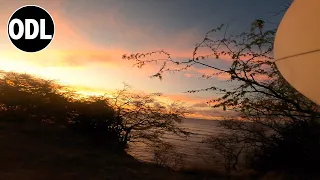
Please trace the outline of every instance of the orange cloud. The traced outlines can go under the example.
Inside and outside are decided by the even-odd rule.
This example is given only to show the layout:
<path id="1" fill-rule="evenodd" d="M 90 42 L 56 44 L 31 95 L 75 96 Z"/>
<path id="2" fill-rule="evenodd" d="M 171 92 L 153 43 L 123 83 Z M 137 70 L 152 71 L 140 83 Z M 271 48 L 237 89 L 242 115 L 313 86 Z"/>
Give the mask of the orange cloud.
<path id="1" fill-rule="evenodd" d="M 1 46 L 0 62 L 5 69 L 12 70 L 16 68 L 10 69 L 9 66 L 18 66 L 13 64 L 15 61 L 17 65 L 22 62 L 25 64 L 25 69 L 31 68 L 31 66 L 54 67 L 73 67 L 71 68 L 81 67 L 90 64 L 98 64 L 110 67 L 118 67 L 123 64 L 123 60 L 121 60 L 121 55 L 127 51 L 119 49 L 113 49 L 101 47 L 93 43 L 76 28 L 74 28 L 73 23 L 69 20 L 65 18 L 59 9 L 62 7 L 62 0 L 59 1 L 50 2 L 38 1 L 27 1 L 23 3 L 22 2 L 10 1 L 8 8 L 0 8 L 2 11 L 0 14 L 1 25 L 0 26 L 0 38 L 2 43 Z M 55 33 L 54 38 L 49 46 L 45 49 L 36 53 L 26 53 L 19 51 L 15 48 L 13 46 L 7 37 L 6 30 L 6 24 L 9 17 L 17 8 L 26 4 L 24 3 L 36 4 L 42 6 L 48 11 L 49 11 L 55 22 Z"/>
<path id="2" fill-rule="evenodd" d="M 187 74 L 189 75 L 185 77 L 197 77 L 202 76 L 205 78 L 216 78 L 216 79 L 224 81 L 225 80 L 230 80 L 231 78 L 230 74 L 226 73 L 220 73 L 220 71 L 210 68 L 200 69 L 202 68 L 191 68 L 191 72 L 195 72 L 192 74 Z M 271 78 L 267 75 L 259 74 L 255 74 L 254 77 L 254 79 L 258 81 L 263 81 L 268 80 Z M 240 73 L 242 77 L 245 77 L 244 72 L 242 72 Z M 249 73 L 249 74 L 246 75 L 250 78 Z"/>
<path id="3" fill-rule="evenodd" d="M 189 114 L 185 117 L 190 118 L 198 119 L 211 120 L 224 120 L 225 117 L 223 117 L 216 115 L 209 115 L 198 113 L 193 113 Z"/>
<path id="4" fill-rule="evenodd" d="M 188 78 L 195 77 L 206 77 L 215 78 L 219 80 L 226 80 L 230 79 L 230 75 L 226 73 L 219 73 L 220 71 L 210 68 L 199 68 L 192 66 L 185 71 L 188 72 L 183 75 Z"/>
<path id="5" fill-rule="evenodd" d="M 111 94 L 115 92 L 115 90 L 100 88 L 95 88 L 87 86 L 79 85 L 74 85 L 70 87 L 72 88 L 72 89 L 79 93 L 87 95 L 98 95 Z"/>
<path id="6" fill-rule="evenodd" d="M 55 24 L 55 33 L 54 38 L 51 44 L 49 49 L 53 49 L 74 50 L 74 49 L 81 50 L 96 49 L 97 47 L 78 30 L 74 27 L 72 22 L 69 20 L 63 17 L 64 16 L 58 12 L 60 11 L 53 11 L 51 14 L 54 20 Z"/>
<path id="7" fill-rule="evenodd" d="M 183 93 L 179 94 L 165 94 L 165 96 L 161 97 L 165 100 L 170 101 L 179 101 L 184 102 L 190 105 L 191 105 L 199 103 L 206 103 L 206 102 L 211 99 L 208 97 L 203 97 L 194 95 L 192 94 Z"/>

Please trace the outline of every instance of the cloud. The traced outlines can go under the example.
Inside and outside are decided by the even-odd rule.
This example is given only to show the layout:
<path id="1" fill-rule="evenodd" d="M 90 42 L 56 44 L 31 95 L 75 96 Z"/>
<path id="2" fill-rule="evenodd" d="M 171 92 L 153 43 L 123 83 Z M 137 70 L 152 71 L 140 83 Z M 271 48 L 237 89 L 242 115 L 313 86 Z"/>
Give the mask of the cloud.
<path id="1" fill-rule="evenodd" d="M 192 117 L 196 117 L 206 119 L 214 119 L 219 120 L 224 118 L 236 116 L 237 114 L 233 111 L 225 111 L 221 109 L 215 108 L 203 108 L 199 109 L 197 108 L 193 108 L 191 109 L 190 110 L 191 114 L 189 115 Z"/>
<path id="2" fill-rule="evenodd" d="M 1 53 L 0 58 L 14 61 L 24 59 L 22 60 L 32 64 L 37 64 L 38 66 L 49 67 L 84 67 L 89 65 L 98 64 L 103 66 L 114 67 L 118 67 L 125 62 L 121 59 L 120 55 L 122 52 L 122 50 L 115 50 L 109 49 L 104 51 L 96 50 L 89 50 L 85 51 L 77 50 L 48 50 L 34 54 L 27 54 L 22 52 L 10 51 L 5 51 Z"/>
<path id="3" fill-rule="evenodd" d="M 89 95 L 99 95 L 110 94 L 115 93 L 115 90 L 114 89 L 110 90 L 112 89 L 98 88 L 94 88 L 89 86 L 79 85 L 74 85 L 70 87 L 72 88 L 72 89 L 80 93 L 86 94 Z"/>
<path id="4" fill-rule="evenodd" d="M 73 25 L 72 21 L 66 18 L 64 18 L 62 14 L 58 11 L 53 11 L 51 14 L 54 20 L 55 24 L 55 34 L 51 44 L 50 43 L 49 49 L 70 50 L 81 50 L 94 49 L 98 48 L 96 45 L 91 42 L 90 38 L 87 38 L 79 29 L 74 26 Z"/>
<path id="5" fill-rule="evenodd" d="M 208 107 L 210 106 L 206 103 L 195 103 L 197 104 L 193 104 L 192 107 L 199 108 L 200 107 L 201 108 Z"/>
<path id="6" fill-rule="evenodd" d="M 225 73 L 220 71 L 213 68 L 202 66 L 204 67 L 200 67 L 192 66 L 185 71 L 184 76 L 188 78 L 192 78 L 195 77 L 197 78 L 201 77 L 206 78 L 215 78 L 215 79 L 224 81 L 226 80 L 230 80 L 231 77 L 229 73 Z M 216 66 L 213 67 L 217 67 L 221 69 L 226 70 L 230 68 L 230 63 L 227 62 L 229 61 L 220 60 L 219 58 L 220 67 L 218 63 Z M 254 75 L 255 80 L 260 81 L 262 81 L 270 79 L 269 75 L 259 74 L 258 73 Z M 270 66 L 265 66 L 267 65 L 259 67 L 262 69 L 267 70 L 271 69 L 270 68 Z M 254 60 L 257 61 L 262 61 L 266 59 L 260 58 L 258 58 Z M 244 77 L 244 72 L 239 73 Z M 246 73 L 248 74 L 246 75 L 250 77 L 250 73 Z M 206 64 L 210 65 L 210 61 Z M 224 66 L 226 67 L 221 67 Z"/>
<path id="7" fill-rule="evenodd" d="M 24 61 L 28 64 L 36 64 L 37 66 L 48 67 L 84 67 L 88 65 L 97 64 L 114 68 L 115 67 L 120 67 L 125 62 L 121 59 L 121 55 L 128 51 L 124 49 L 118 48 L 107 48 L 93 43 L 90 38 L 84 35 L 84 32 L 74 26 L 72 20 L 68 19 L 64 17 L 60 7 L 62 0 L 50 3 L 46 3 L 43 1 L 27 1 L 36 3 L 35 2 L 49 11 L 55 22 L 55 33 L 54 38 L 48 47 L 42 51 L 35 53 L 26 53 L 18 51 L 11 43 L 8 39 L 6 33 L 6 22 L 13 11 L 18 7 L 25 5 L 22 3 L 9 3 L 9 6 L 0 13 L 0 18 L 1 22 L 0 29 L 1 34 L 0 37 L 2 44 L 0 59 L 1 59 L 2 63 L 10 63 L 6 61 Z"/>
<path id="8" fill-rule="evenodd" d="M 58 53 L 62 54 L 63 58 L 60 59 L 61 63 L 61 65 L 66 66 L 86 66 L 91 64 L 95 64 L 106 65 L 109 67 L 119 67 L 124 63 L 124 59 L 123 61 L 120 56 L 124 51 L 119 49 L 107 49 L 105 50 L 97 50 L 77 51 L 59 51 Z"/>
<path id="9" fill-rule="evenodd" d="M 199 33 L 198 27 L 190 28 L 182 30 L 172 30 L 168 31 L 168 28 L 162 26 L 158 22 L 154 21 L 146 23 L 139 23 L 140 21 L 132 19 L 132 17 L 128 17 L 122 12 L 121 2 L 116 4 L 112 3 L 104 4 L 100 4 L 107 7 L 103 10 L 95 11 L 97 4 L 88 4 L 85 6 L 80 1 L 80 5 L 69 11 L 64 10 L 61 14 L 64 15 L 64 20 L 67 21 L 71 28 L 78 29 L 78 33 L 85 39 L 90 39 L 92 43 L 101 45 L 102 46 L 117 48 L 128 48 L 132 51 L 152 51 L 159 48 L 168 50 L 169 51 L 173 49 L 181 52 L 176 55 L 180 55 L 181 53 L 188 52 L 188 55 L 192 55 L 192 47 L 200 40 L 203 35 Z M 65 6 L 72 6 L 67 4 L 61 3 Z M 66 27 L 61 29 L 67 29 Z"/>
<path id="10" fill-rule="evenodd" d="M 141 49 L 141 51 L 150 51 L 162 48 L 171 53 L 174 57 L 187 59 L 191 57 L 194 46 L 202 37 L 197 28 L 191 28 L 180 31 L 166 33 L 162 27 L 156 22 L 142 26 L 138 24 L 127 23 L 130 19 L 120 15 L 119 8 L 114 5 L 107 10 L 97 12 L 92 10 L 88 11 L 83 11 L 82 15 L 75 16 L 71 16 L 63 9 L 67 7 L 67 1 L 62 0 L 53 2 L 36 0 L 29 0 L 28 3 L 37 4 L 46 8 L 51 14 L 55 22 L 56 30 L 54 38 L 51 44 L 45 50 L 34 55 L 28 55 L 16 54 L 16 49 L 12 48 L 6 48 L 6 53 L 0 56 L 6 59 L 24 59 L 31 63 L 35 63 L 42 66 L 64 66 L 81 67 L 92 64 L 97 64 L 106 65 L 109 67 L 122 67 L 124 62 L 121 58 L 121 55 L 130 52 L 130 48 L 124 47 L 128 44 L 134 44 L 133 50 Z M 111 34 L 118 37 L 119 42 L 111 42 L 107 41 L 102 43 L 96 43 L 95 40 L 100 37 L 94 37 L 94 30 Z M 7 9 L 1 8 L 4 10 L 1 14 L 1 21 L 6 22 L 12 11 L 24 4 L 12 1 Z M 153 73 L 157 71 L 157 65 L 151 65 L 144 68 L 143 71 Z M 0 37 L 0 39 L 6 40 L 6 44 L 10 47 L 12 46 L 6 36 Z M 1 31 L 6 33 L 6 26 L 1 26 Z M 188 73 L 187 77 L 191 77 L 192 73 Z M 11 56 L 17 58 L 7 58 Z M 112 43 L 112 48 L 109 47 Z M 113 30 L 110 32 L 107 30 Z"/>
<path id="11" fill-rule="evenodd" d="M 215 97 L 209 96 L 211 97 L 202 96 L 198 96 L 191 94 L 186 94 L 180 93 L 182 94 L 167 94 L 163 97 L 161 99 L 166 102 L 171 101 L 177 101 L 184 102 L 185 107 L 187 108 L 190 113 L 187 117 L 193 118 L 208 119 L 212 120 L 213 119 L 222 119 L 225 117 L 235 116 L 236 114 L 235 112 L 231 111 L 225 111 L 221 108 L 213 108 L 209 106 L 206 102 Z"/>
<path id="12" fill-rule="evenodd" d="M 190 78 L 194 78 L 192 77 L 199 78 L 201 77 L 206 78 L 214 78 L 220 80 L 228 80 L 230 79 L 230 75 L 226 73 L 219 73 L 221 72 L 212 68 L 202 68 L 191 66 L 193 67 L 188 68 L 184 74 L 185 77 Z"/>
<path id="13" fill-rule="evenodd" d="M 164 94 L 166 95 L 162 98 L 165 100 L 172 101 L 179 101 L 184 102 L 191 105 L 199 103 L 203 103 L 207 102 L 210 98 L 209 97 L 205 97 L 197 96 L 190 94 L 178 93 L 180 94 Z"/>

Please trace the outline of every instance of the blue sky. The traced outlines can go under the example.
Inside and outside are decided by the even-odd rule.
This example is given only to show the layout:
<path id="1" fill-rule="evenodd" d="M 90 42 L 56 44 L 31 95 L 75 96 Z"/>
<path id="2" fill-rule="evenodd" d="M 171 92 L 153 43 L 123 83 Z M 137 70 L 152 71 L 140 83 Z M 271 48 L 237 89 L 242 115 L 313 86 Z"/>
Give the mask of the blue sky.
<path id="1" fill-rule="evenodd" d="M 72 0 L 63 2 L 63 12 L 66 18 L 76 21 L 92 21 L 87 27 L 80 27 L 85 34 L 96 43 L 103 44 L 108 44 L 114 46 L 120 45 L 129 49 L 138 50 L 149 47 L 151 45 L 161 47 L 165 46 L 171 42 L 162 39 L 171 39 L 183 32 L 190 31 L 190 35 L 198 37 L 207 31 L 223 23 L 231 23 L 231 30 L 245 30 L 252 21 L 256 18 L 262 18 L 267 20 L 272 23 L 278 24 L 283 16 L 274 16 L 288 0 L 202 0 L 198 1 L 194 0 L 164 0 L 160 1 L 154 0 L 112 0 L 104 1 L 98 0 L 90 2 L 83 0 Z M 137 38 L 124 38 L 124 36 L 130 36 L 130 29 L 134 30 L 138 30 L 151 38 L 144 38 L 142 42 Z M 107 19 L 103 19 L 103 13 L 112 15 L 116 21 L 120 21 L 118 27 L 111 26 Z M 188 47 L 193 44 L 191 42 L 186 44 L 182 44 L 180 48 Z"/>

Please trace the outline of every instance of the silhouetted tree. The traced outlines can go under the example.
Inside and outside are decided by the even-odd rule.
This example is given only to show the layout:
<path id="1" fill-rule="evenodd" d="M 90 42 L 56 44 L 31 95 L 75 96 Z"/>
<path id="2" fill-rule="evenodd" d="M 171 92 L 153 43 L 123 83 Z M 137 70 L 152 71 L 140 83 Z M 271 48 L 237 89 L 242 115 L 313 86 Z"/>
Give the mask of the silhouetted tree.
<path id="1" fill-rule="evenodd" d="M 139 69 L 148 63 L 161 63 L 160 70 L 151 76 L 162 79 L 164 72 L 178 72 L 201 66 L 211 70 L 212 74 L 203 74 L 202 77 L 209 79 L 219 76 L 230 77 L 225 82 L 228 88 L 223 88 L 214 85 L 203 89 L 187 91 L 192 94 L 204 91 L 210 91 L 221 96 L 207 102 L 214 108 L 220 108 L 237 112 L 237 117 L 225 117 L 229 120 L 221 121 L 221 126 L 229 131 L 210 138 L 207 142 L 220 150 L 222 156 L 229 158 L 228 163 L 232 164 L 238 161 L 238 152 L 246 156 L 253 168 L 265 171 L 274 169 L 289 171 L 294 169 L 302 171 L 315 169 L 301 159 L 305 158 L 313 162 L 319 161 L 319 155 L 314 152 L 319 151 L 319 135 L 315 132 L 319 131 L 317 124 L 320 118 L 319 106 L 315 104 L 298 92 L 288 84 L 277 69 L 273 59 L 273 45 L 276 29 L 266 29 L 264 20 L 257 19 L 253 22 L 249 31 L 234 35 L 227 32 L 228 28 L 223 25 L 206 33 L 205 38 L 197 44 L 189 60 L 174 60 L 169 53 L 162 50 L 146 53 L 137 53 L 129 55 L 123 55 L 123 59 L 134 60 Z M 220 59 L 230 59 L 230 68 L 223 68 L 213 62 Z M 303 149 L 302 145 L 315 148 L 314 151 Z M 294 154 L 288 153 L 294 148 Z M 302 124 L 305 129 L 300 131 Z M 310 138 L 315 140 L 305 141 Z M 311 133 L 305 133 L 310 129 Z M 258 164 L 263 165 L 258 168 Z M 210 51 L 206 54 L 201 53 Z M 291 163 L 288 159 L 292 159 Z"/>
<path id="2" fill-rule="evenodd" d="M 207 144 L 208 146 L 209 147 L 215 150 L 211 155 L 213 159 L 220 163 L 221 160 L 223 160 L 223 164 L 226 171 L 229 176 L 232 170 L 237 171 L 238 171 L 238 164 L 240 160 L 240 156 L 245 146 L 244 144 L 239 143 L 240 141 L 237 136 L 232 136 L 229 134 L 221 134 L 218 136 L 213 136 L 206 138 L 203 142 Z"/>
<path id="3" fill-rule="evenodd" d="M 112 106 L 108 103 L 108 99 L 99 97 L 82 97 L 67 87 L 62 86 L 53 81 L 39 78 L 30 75 L 11 72 L 6 72 L 2 71 L 0 75 L 0 105 L 1 103 L 0 116 L 2 121 L 13 122 L 24 122 L 29 124 L 50 124 L 58 127 L 62 127 L 67 130 L 71 130 L 87 138 L 96 145 L 103 145 L 118 149 L 122 143 L 121 140 L 122 129 L 118 125 L 122 123 L 120 119 L 115 119 L 115 112 Z"/>
<path id="4" fill-rule="evenodd" d="M 127 85 L 122 89 L 111 95 L 101 96 L 81 96 L 70 88 L 62 86 L 53 81 L 39 78 L 26 74 L 2 71 L 0 74 L 0 102 L 1 106 L 0 113 L 1 119 L 9 122 L 14 121 L 32 123 L 48 123 L 62 127 L 89 138 L 89 141 L 97 145 L 101 145 L 120 150 L 125 150 L 129 141 L 146 140 L 150 142 L 161 141 L 160 137 L 166 132 L 181 135 L 189 134 L 178 126 L 186 112 L 184 108 L 177 103 L 165 105 L 156 99 L 161 94 L 141 94 L 130 92 Z"/>
<path id="5" fill-rule="evenodd" d="M 151 143 L 161 141 L 161 136 L 165 133 L 172 133 L 177 135 L 184 136 L 188 135 L 189 133 L 183 129 L 179 127 L 179 124 L 184 117 L 187 112 L 183 106 L 178 103 L 166 104 L 161 102 L 157 99 L 162 95 L 158 93 L 147 94 L 141 93 L 134 93 L 130 91 L 130 87 L 125 84 L 123 89 L 118 91 L 114 94 L 109 99 L 110 104 L 115 108 L 116 115 L 115 119 L 122 119 L 121 127 L 123 131 L 123 140 L 125 147 L 129 141 L 130 142 L 143 141 L 147 143 Z"/>
<path id="6" fill-rule="evenodd" d="M 70 98 L 73 98 L 74 94 L 68 89 L 55 83 L 54 81 L 41 79 L 27 74 L 23 74 L 11 72 L 0 71 L 0 96 L 1 112 L 2 120 L 28 121 L 35 120 L 50 122 L 52 123 L 58 121 L 64 121 L 66 117 L 66 109 L 68 106 Z"/>
<path id="7" fill-rule="evenodd" d="M 75 132 L 82 134 L 85 134 L 94 145 L 106 146 L 114 150 L 120 151 L 124 149 L 120 146 L 122 145 L 122 131 L 121 127 L 122 119 L 115 119 L 115 113 L 114 108 L 108 103 L 108 99 L 104 97 L 92 96 L 88 96 L 90 97 L 80 98 L 73 100 L 70 106 L 69 115 L 70 119 L 69 123 L 67 127 Z"/>
<path id="8" fill-rule="evenodd" d="M 177 170 L 182 167 L 182 166 L 184 162 L 184 156 L 182 153 L 178 152 L 177 148 L 172 144 L 166 142 L 162 142 L 160 143 L 156 143 L 153 147 L 154 154 L 153 161 L 157 164 L 161 166 L 169 168 L 175 170 Z"/>

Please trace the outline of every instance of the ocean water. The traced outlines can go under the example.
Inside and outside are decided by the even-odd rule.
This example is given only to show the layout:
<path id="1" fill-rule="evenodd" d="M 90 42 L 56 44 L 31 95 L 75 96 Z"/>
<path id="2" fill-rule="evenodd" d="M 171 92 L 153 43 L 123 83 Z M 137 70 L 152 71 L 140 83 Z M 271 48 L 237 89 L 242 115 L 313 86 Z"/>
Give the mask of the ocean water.
<path id="1" fill-rule="evenodd" d="M 183 155 L 184 163 L 187 163 L 189 165 L 204 165 L 207 163 L 206 161 L 212 153 L 212 149 L 208 148 L 202 141 L 202 140 L 211 135 L 219 133 L 222 129 L 218 127 L 218 121 L 214 121 L 198 119 L 185 119 L 181 124 L 182 127 L 193 133 L 186 139 L 180 137 L 169 135 L 165 135 L 164 140 L 174 145 L 177 151 Z M 153 149 L 143 144 L 139 143 L 130 144 L 127 152 L 139 160 L 147 162 L 154 162 L 154 153 Z"/>

